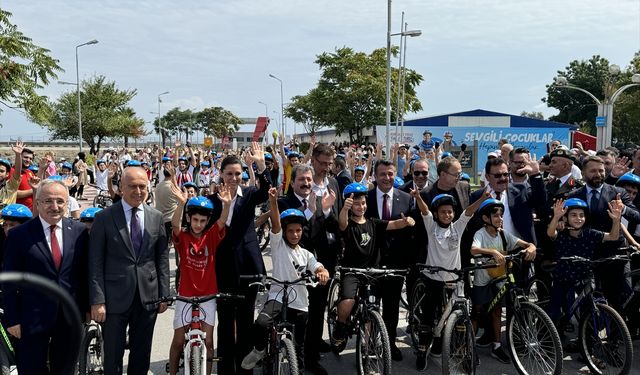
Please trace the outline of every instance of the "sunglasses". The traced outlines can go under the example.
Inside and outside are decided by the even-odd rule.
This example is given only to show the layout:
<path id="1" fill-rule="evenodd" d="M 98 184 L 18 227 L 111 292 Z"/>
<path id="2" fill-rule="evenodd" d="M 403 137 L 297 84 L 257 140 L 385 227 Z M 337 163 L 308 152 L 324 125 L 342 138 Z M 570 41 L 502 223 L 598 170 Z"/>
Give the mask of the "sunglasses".
<path id="1" fill-rule="evenodd" d="M 428 176 L 428 171 L 415 171 L 414 170 L 413 175 L 417 177 L 420 176 L 426 176 L 424 177 Z"/>
<path id="2" fill-rule="evenodd" d="M 491 175 L 493 176 L 493 177 L 497 179 L 498 178 L 502 177 L 505 178 L 509 176 L 509 173 L 496 173 Z"/>

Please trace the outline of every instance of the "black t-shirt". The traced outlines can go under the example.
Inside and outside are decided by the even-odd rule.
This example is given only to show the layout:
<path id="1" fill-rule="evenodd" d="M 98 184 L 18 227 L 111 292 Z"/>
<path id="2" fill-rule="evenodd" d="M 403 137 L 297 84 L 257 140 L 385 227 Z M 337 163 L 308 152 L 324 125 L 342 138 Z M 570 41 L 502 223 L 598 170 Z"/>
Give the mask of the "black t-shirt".
<path id="1" fill-rule="evenodd" d="M 350 218 L 348 228 L 342 232 L 345 243 L 345 249 L 343 258 L 341 261 L 341 266 L 359 268 L 378 267 L 381 259 L 381 253 L 380 244 L 384 243 L 384 236 L 389 222 L 375 218 L 370 218 L 363 224 L 358 224 Z"/>

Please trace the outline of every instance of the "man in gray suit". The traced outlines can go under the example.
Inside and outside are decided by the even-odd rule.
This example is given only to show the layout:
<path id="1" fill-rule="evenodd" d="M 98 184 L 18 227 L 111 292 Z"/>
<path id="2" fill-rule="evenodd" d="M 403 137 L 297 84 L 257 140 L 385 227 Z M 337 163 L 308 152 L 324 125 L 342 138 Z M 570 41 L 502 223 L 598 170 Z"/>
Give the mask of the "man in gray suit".
<path id="1" fill-rule="evenodd" d="M 157 314 L 167 310 L 167 304 L 149 305 L 145 303 L 169 295 L 169 265 L 165 231 L 161 213 L 144 203 L 147 197 L 147 177 L 143 168 L 134 166 L 125 169 L 120 184 L 122 200 L 96 215 L 90 236 L 89 267 L 91 318 L 98 322 L 104 322 L 104 369 L 106 375 L 121 374 L 127 329 L 129 325 L 130 354 L 128 364 L 128 374 L 147 374 L 149 369 L 153 332 Z"/>

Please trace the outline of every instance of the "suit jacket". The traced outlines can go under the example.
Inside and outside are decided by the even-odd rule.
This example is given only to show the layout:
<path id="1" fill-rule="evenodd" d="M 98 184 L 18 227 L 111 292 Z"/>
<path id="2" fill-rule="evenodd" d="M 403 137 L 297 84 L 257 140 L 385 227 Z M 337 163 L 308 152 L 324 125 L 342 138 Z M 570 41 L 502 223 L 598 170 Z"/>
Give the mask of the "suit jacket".
<path id="1" fill-rule="evenodd" d="M 145 204 L 142 205 L 144 212 L 144 230 L 141 251 L 137 257 L 132 245 L 123 207 L 122 200 L 96 214 L 90 235 L 91 240 L 89 253 L 90 301 L 91 305 L 106 303 L 107 313 L 120 314 L 126 312 L 133 303 L 136 289 L 143 304 L 147 301 L 151 301 L 169 295 L 169 263 L 166 232 L 161 212 Z M 144 305 L 149 310 L 155 310 L 155 305 Z"/>
<path id="2" fill-rule="evenodd" d="M 616 199 L 617 194 L 621 194 L 621 199 L 625 206 L 623 217 L 630 222 L 640 222 L 640 214 L 626 192 L 623 188 L 617 187 L 604 183 L 602 187 L 600 198 L 596 209 L 590 209 L 587 223 L 593 228 L 605 232 L 610 232 L 612 225 L 612 221 L 607 213 L 609 201 Z M 568 198 L 580 198 L 589 204 L 589 198 L 587 196 L 587 187 L 583 186 L 569 194 Z"/>
<path id="3" fill-rule="evenodd" d="M 384 240 L 377 242 L 383 244 L 382 253 L 382 265 L 393 268 L 398 267 L 404 268 L 415 265 L 419 250 L 416 246 L 412 246 L 411 241 L 413 234 L 413 227 L 407 227 L 399 230 L 389 231 L 385 233 L 375 233 L 379 236 L 383 236 Z M 397 189 L 393 189 L 392 198 L 392 209 L 390 213 L 390 220 L 400 219 L 402 214 L 409 217 L 411 214 L 411 197 L 406 193 Z M 382 219 L 382 213 L 378 211 L 377 196 L 377 188 L 372 188 L 367 194 L 366 200 L 367 204 L 367 209 L 365 215 L 368 218 L 372 217 Z"/>
<path id="4" fill-rule="evenodd" d="M 85 311 L 87 302 L 86 291 L 88 234 L 85 225 L 68 218 L 63 218 L 61 223 L 63 235 L 62 261 L 59 272 L 55 268 L 51 251 L 47 243 L 43 226 L 40 219 L 36 217 L 10 231 L 6 241 L 6 252 L 4 262 L 4 271 L 28 272 L 44 277 L 52 281 L 70 294 L 77 302 L 81 311 Z M 56 324 L 58 311 L 58 302 L 47 297 L 37 290 L 8 284 L 4 287 L 5 293 L 5 315 L 3 322 L 7 327 L 20 324 L 23 335 L 39 333 L 48 331 Z"/>
<path id="5" fill-rule="evenodd" d="M 562 199 L 566 200 L 571 192 L 584 186 L 583 182 L 572 177 L 569 177 L 561 186 L 559 180 L 555 179 L 549 181 L 545 184 L 545 188 L 547 197 L 546 204 L 542 213 L 546 223 L 548 224 L 553 214 L 553 205 L 557 199 Z"/>
<path id="6" fill-rule="evenodd" d="M 340 194 L 341 195 L 347 185 L 353 182 L 352 178 L 347 170 L 343 170 L 335 176 L 335 178 L 338 184 L 339 190 L 340 191 L 336 191 L 336 194 Z"/>
<path id="7" fill-rule="evenodd" d="M 216 278 L 219 290 L 223 292 L 236 292 L 240 284 L 239 276 L 245 274 L 264 274 L 266 271 L 257 240 L 255 225 L 255 212 L 256 206 L 266 201 L 268 197 L 268 191 L 271 186 L 270 171 L 266 170 L 261 173 L 257 174 L 258 186 L 240 187 L 242 191 L 242 196 L 237 196 L 230 225 L 226 227 L 226 233 L 224 238 L 220 243 L 216 252 Z M 213 202 L 214 210 L 210 223 L 214 223 L 220 216 L 222 209 L 222 204 L 216 194 L 207 197 Z"/>
<path id="8" fill-rule="evenodd" d="M 468 182 L 464 181 L 459 181 L 456 185 L 454 189 L 455 194 L 454 195 L 458 204 L 455 209 L 455 214 L 454 221 L 458 219 L 461 215 L 464 210 L 469 206 L 470 202 L 470 186 Z M 440 193 L 437 187 L 438 186 L 437 181 L 420 192 L 421 196 L 429 208 L 431 209 L 431 203 L 434 197 Z"/>

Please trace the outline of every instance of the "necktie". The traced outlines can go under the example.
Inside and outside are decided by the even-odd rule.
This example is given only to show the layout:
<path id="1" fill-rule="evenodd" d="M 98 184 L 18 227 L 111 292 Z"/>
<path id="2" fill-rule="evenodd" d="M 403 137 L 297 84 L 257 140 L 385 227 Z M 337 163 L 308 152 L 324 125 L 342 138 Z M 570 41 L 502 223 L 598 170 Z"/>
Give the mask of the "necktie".
<path id="1" fill-rule="evenodd" d="M 135 207 L 131 211 L 130 233 L 131 237 L 131 241 L 135 252 L 137 257 L 139 255 L 142 243 L 142 238 L 140 226 L 138 219 L 136 214 L 139 209 Z"/>
<path id="2" fill-rule="evenodd" d="M 599 192 L 596 190 L 594 189 L 591 191 L 592 195 L 590 201 L 590 210 L 593 212 L 597 207 L 599 199 Z"/>
<path id="3" fill-rule="evenodd" d="M 389 206 L 388 202 L 389 196 L 388 194 L 383 194 L 383 200 L 382 215 L 382 219 L 385 220 L 389 220 L 391 215 L 390 214 Z"/>
<path id="4" fill-rule="evenodd" d="M 496 192 L 496 198 L 497 200 L 501 200 L 501 194 L 500 192 Z"/>
<path id="5" fill-rule="evenodd" d="M 56 234 L 56 226 L 51 224 L 50 229 L 50 235 L 51 249 L 53 260 L 56 270 L 60 269 L 61 262 L 62 260 L 62 256 L 58 240 Z"/>
<path id="6" fill-rule="evenodd" d="M 307 203 L 307 199 L 303 199 L 302 201 L 303 205 L 303 212 L 307 210 L 308 206 Z"/>

